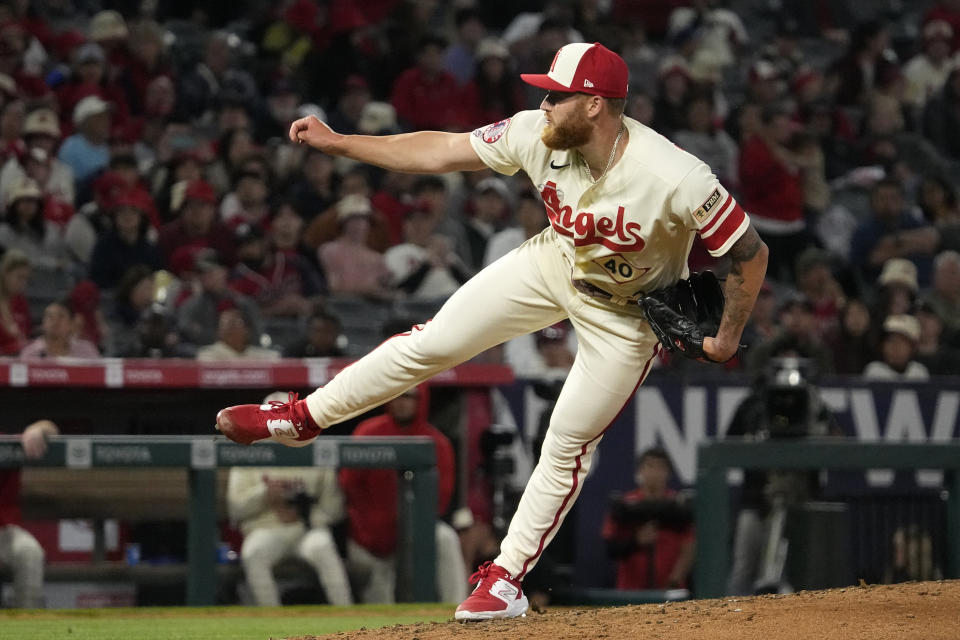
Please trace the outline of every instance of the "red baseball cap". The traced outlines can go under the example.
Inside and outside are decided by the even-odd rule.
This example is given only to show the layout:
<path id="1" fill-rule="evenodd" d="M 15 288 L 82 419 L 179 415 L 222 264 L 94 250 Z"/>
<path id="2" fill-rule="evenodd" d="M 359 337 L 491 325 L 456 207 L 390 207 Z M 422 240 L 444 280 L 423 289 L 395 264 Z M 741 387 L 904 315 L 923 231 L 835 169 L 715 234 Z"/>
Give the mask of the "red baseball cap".
<path id="1" fill-rule="evenodd" d="M 207 182 L 203 180 L 193 180 L 187 187 L 185 191 L 184 200 L 198 200 L 210 204 L 216 204 L 216 196 L 213 187 Z"/>
<path id="2" fill-rule="evenodd" d="M 561 47 L 555 56 L 547 74 L 521 74 L 522 80 L 530 85 L 551 91 L 578 92 L 610 98 L 625 98 L 627 94 L 629 76 L 627 65 L 621 57 L 599 43 L 572 43 Z"/>

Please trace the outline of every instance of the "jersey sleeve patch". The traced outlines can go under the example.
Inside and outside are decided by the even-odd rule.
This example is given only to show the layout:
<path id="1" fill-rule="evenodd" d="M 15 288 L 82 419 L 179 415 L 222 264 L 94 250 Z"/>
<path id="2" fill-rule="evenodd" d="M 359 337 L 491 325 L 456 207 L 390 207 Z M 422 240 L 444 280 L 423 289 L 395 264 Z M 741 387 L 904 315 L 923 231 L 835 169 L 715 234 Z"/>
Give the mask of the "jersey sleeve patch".
<path id="1" fill-rule="evenodd" d="M 491 144 L 496 142 L 502 137 L 511 121 L 511 117 L 477 129 L 473 131 L 473 135 L 483 140 L 484 143 Z"/>
<path id="2" fill-rule="evenodd" d="M 693 215 L 696 220 L 701 223 L 705 221 L 710 215 L 720 200 L 721 196 L 719 189 L 714 189 L 710 196 L 693 212 Z"/>

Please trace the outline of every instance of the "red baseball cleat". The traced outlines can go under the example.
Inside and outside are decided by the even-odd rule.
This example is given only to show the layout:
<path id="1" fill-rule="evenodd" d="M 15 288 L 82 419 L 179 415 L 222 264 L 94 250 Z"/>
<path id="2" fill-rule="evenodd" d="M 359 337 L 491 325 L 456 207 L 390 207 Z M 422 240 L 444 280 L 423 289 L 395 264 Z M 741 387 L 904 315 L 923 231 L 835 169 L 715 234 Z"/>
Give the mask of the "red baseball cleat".
<path id="1" fill-rule="evenodd" d="M 465 621 L 473 621 L 524 616 L 528 606 L 528 600 L 522 591 L 520 580 L 513 579 L 506 570 L 498 565 L 488 561 L 482 565 L 478 569 L 470 578 L 470 583 L 477 583 L 476 589 L 460 604 L 455 613 L 455 619 Z"/>
<path id="2" fill-rule="evenodd" d="M 298 400 L 298 394 L 290 392 L 287 402 L 273 401 L 260 405 L 250 404 L 228 407 L 219 412 L 216 419 L 216 428 L 232 441 L 246 445 L 263 440 L 271 440 L 293 447 L 302 447 L 313 441 L 320 431 L 308 413 L 305 400 Z"/>

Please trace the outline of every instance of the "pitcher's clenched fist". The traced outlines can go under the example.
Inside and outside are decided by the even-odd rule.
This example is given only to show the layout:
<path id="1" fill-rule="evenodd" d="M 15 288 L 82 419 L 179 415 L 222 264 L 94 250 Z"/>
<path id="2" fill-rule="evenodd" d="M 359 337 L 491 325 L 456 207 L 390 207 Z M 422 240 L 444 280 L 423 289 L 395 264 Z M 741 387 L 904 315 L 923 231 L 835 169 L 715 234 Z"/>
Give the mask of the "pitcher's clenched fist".
<path id="1" fill-rule="evenodd" d="M 334 144 L 343 136 L 335 132 L 326 124 L 313 115 L 309 115 L 293 122 L 290 129 L 289 134 L 291 141 L 301 143 L 306 143 L 321 151 L 328 152 L 332 151 Z"/>

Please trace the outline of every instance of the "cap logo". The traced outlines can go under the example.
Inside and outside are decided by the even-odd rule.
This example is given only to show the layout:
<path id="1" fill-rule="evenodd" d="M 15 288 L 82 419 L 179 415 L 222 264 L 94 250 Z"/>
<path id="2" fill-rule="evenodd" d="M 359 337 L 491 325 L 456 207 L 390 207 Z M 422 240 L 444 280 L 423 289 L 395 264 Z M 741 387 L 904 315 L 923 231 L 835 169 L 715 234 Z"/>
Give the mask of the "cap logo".
<path id="1" fill-rule="evenodd" d="M 590 88 L 594 87 L 594 85 L 590 80 L 586 79 L 584 79 L 583 86 L 586 88 Z"/>

